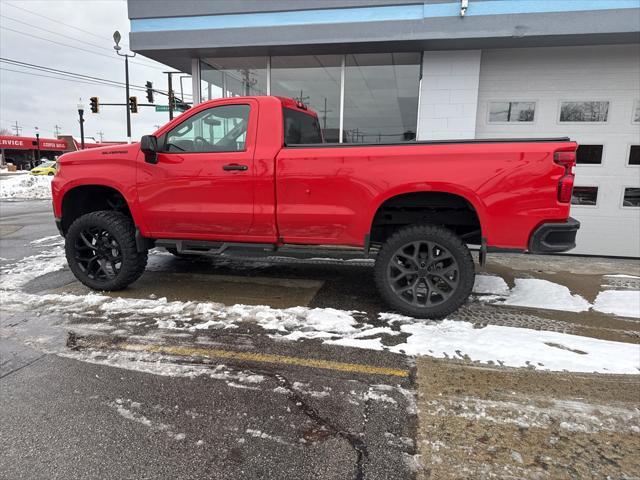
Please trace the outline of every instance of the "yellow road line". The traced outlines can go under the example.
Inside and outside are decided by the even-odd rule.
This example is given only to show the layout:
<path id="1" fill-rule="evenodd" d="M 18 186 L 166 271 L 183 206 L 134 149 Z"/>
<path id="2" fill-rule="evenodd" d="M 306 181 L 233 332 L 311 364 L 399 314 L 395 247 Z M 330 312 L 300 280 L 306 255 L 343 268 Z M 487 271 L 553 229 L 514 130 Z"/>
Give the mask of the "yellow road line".
<path id="1" fill-rule="evenodd" d="M 263 363 L 281 364 L 356 373 L 402 377 L 408 377 L 410 371 L 406 370 L 360 364 L 347 363 L 316 359 L 303 358 L 271 354 L 233 351 L 200 347 L 143 344 L 119 343 L 115 348 L 128 351 L 139 351 L 184 356 L 199 356 L 209 358 L 218 358 Z"/>

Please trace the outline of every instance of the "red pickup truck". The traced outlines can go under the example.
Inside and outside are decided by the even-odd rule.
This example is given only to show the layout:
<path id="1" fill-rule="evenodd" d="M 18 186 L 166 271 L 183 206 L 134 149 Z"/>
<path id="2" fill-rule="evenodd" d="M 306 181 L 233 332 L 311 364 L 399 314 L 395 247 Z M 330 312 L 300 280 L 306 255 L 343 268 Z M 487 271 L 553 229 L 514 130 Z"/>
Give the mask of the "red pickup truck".
<path id="1" fill-rule="evenodd" d="M 392 308 L 415 317 L 438 318 L 449 314 L 465 302 L 474 284 L 474 263 L 467 244 L 479 246 L 481 265 L 488 251 L 502 250 L 537 253 L 562 252 L 574 247 L 579 223 L 569 216 L 577 144 L 566 139 L 435 141 L 392 144 L 324 144 L 317 115 L 297 101 L 270 96 L 228 98 L 201 103 L 135 144 L 113 146 L 64 154 L 52 184 L 55 221 L 66 242 L 66 254 L 71 270 L 82 283 L 96 290 L 122 290 L 143 274 L 149 248 L 163 247 L 175 254 L 228 254 L 249 249 L 268 253 L 292 246 L 315 249 L 321 246 L 357 247 L 366 255 L 375 255 L 375 279 L 380 293 Z"/>

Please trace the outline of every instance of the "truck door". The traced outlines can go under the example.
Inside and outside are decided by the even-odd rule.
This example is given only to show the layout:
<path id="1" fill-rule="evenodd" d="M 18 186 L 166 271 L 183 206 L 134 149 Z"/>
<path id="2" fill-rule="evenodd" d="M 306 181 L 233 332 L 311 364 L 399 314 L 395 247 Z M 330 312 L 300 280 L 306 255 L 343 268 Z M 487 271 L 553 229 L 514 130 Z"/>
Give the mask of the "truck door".
<path id="1" fill-rule="evenodd" d="M 157 164 L 149 164 L 141 161 L 138 170 L 138 201 L 147 228 L 155 238 L 184 238 L 214 240 L 229 239 L 235 235 L 245 234 L 250 228 L 253 220 L 254 160 L 258 103 L 249 99 L 237 103 L 230 101 L 193 114 L 164 134 L 158 140 L 159 151 Z"/>

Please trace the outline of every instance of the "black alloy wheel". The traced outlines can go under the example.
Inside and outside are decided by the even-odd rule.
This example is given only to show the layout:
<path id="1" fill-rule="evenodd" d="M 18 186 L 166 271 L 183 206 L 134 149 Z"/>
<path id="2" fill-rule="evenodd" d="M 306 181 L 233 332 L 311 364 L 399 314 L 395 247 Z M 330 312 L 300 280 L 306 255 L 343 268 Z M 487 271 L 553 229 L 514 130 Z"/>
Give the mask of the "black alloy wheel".
<path id="1" fill-rule="evenodd" d="M 451 253 L 439 243 L 423 240 L 405 244 L 396 250 L 387 269 L 387 279 L 395 294 L 402 300 L 413 306 L 422 307 L 428 307 L 441 304 L 449 299 L 457 289 L 460 275 L 458 263 Z"/>
<path id="2" fill-rule="evenodd" d="M 474 263 L 466 244 L 451 231 L 443 227 L 428 225 L 414 225 L 399 229 L 384 242 L 376 258 L 375 273 L 376 283 L 382 297 L 391 307 L 404 314 L 418 318 L 443 318 L 458 309 L 468 298 L 472 290 L 475 277 Z"/>
<path id="3" fill-rule="evenodd" d="M 90 227 L 81 230 L 75 240 L 75 259 L 79 267 L 90 279 L 98 281 L 106 281 L 114 279 L 119 273 L 122 267 L 122 262 L 123 258 L 120 245 L 111 233 L 98 227 Z"/>

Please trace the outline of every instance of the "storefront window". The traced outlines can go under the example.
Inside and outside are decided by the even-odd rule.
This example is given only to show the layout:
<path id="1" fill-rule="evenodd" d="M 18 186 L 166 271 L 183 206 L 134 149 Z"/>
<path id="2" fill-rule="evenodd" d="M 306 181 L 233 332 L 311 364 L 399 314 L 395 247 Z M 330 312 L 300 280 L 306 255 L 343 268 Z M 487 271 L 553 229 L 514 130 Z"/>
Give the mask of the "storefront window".
<path id="1" fill-rule="evenodd" d="M 201 60 L 202 99 L 206 100 L 218 98 L 251 95 L 267 95 L 267 57 L 236 57 L 234 58 L 206 58 Z"/>
<path id="2" fill-rule="evenodd" d="M 416 137 L 421 53 L 415 52 L 401 53 L 286 56 L 223 58 L 201 58 L 201 100 L 250 95 L 276 95 L 296 99 L 316 111 L 325 142 L 341 142 L 340 126 L 342 121 L 342 141 L 346 143 L 386 143 L 414 141 Z M 341 91 L 345 93 L 341 120 Z"/>
<path id="3" fill-rule="evenodd" d="M 336 55 L 311 55 L 309 56 L 277 56 L 271 58 L 271 94 L 281 96 L 293 98 L 309 106 L 317 113 L 325 142 L 339 142 L 340 89 L 342 56 Z"/>
<path id="4" fill-rule="evenodd" d="M 420 60 L 420 53 L 389 53 L 387 54 L 359 54 L 346 56 L 344 115 L 344 135 L 343 139 L 345 143 L 383 143 L 411 141 L 416 139 Z"/>

